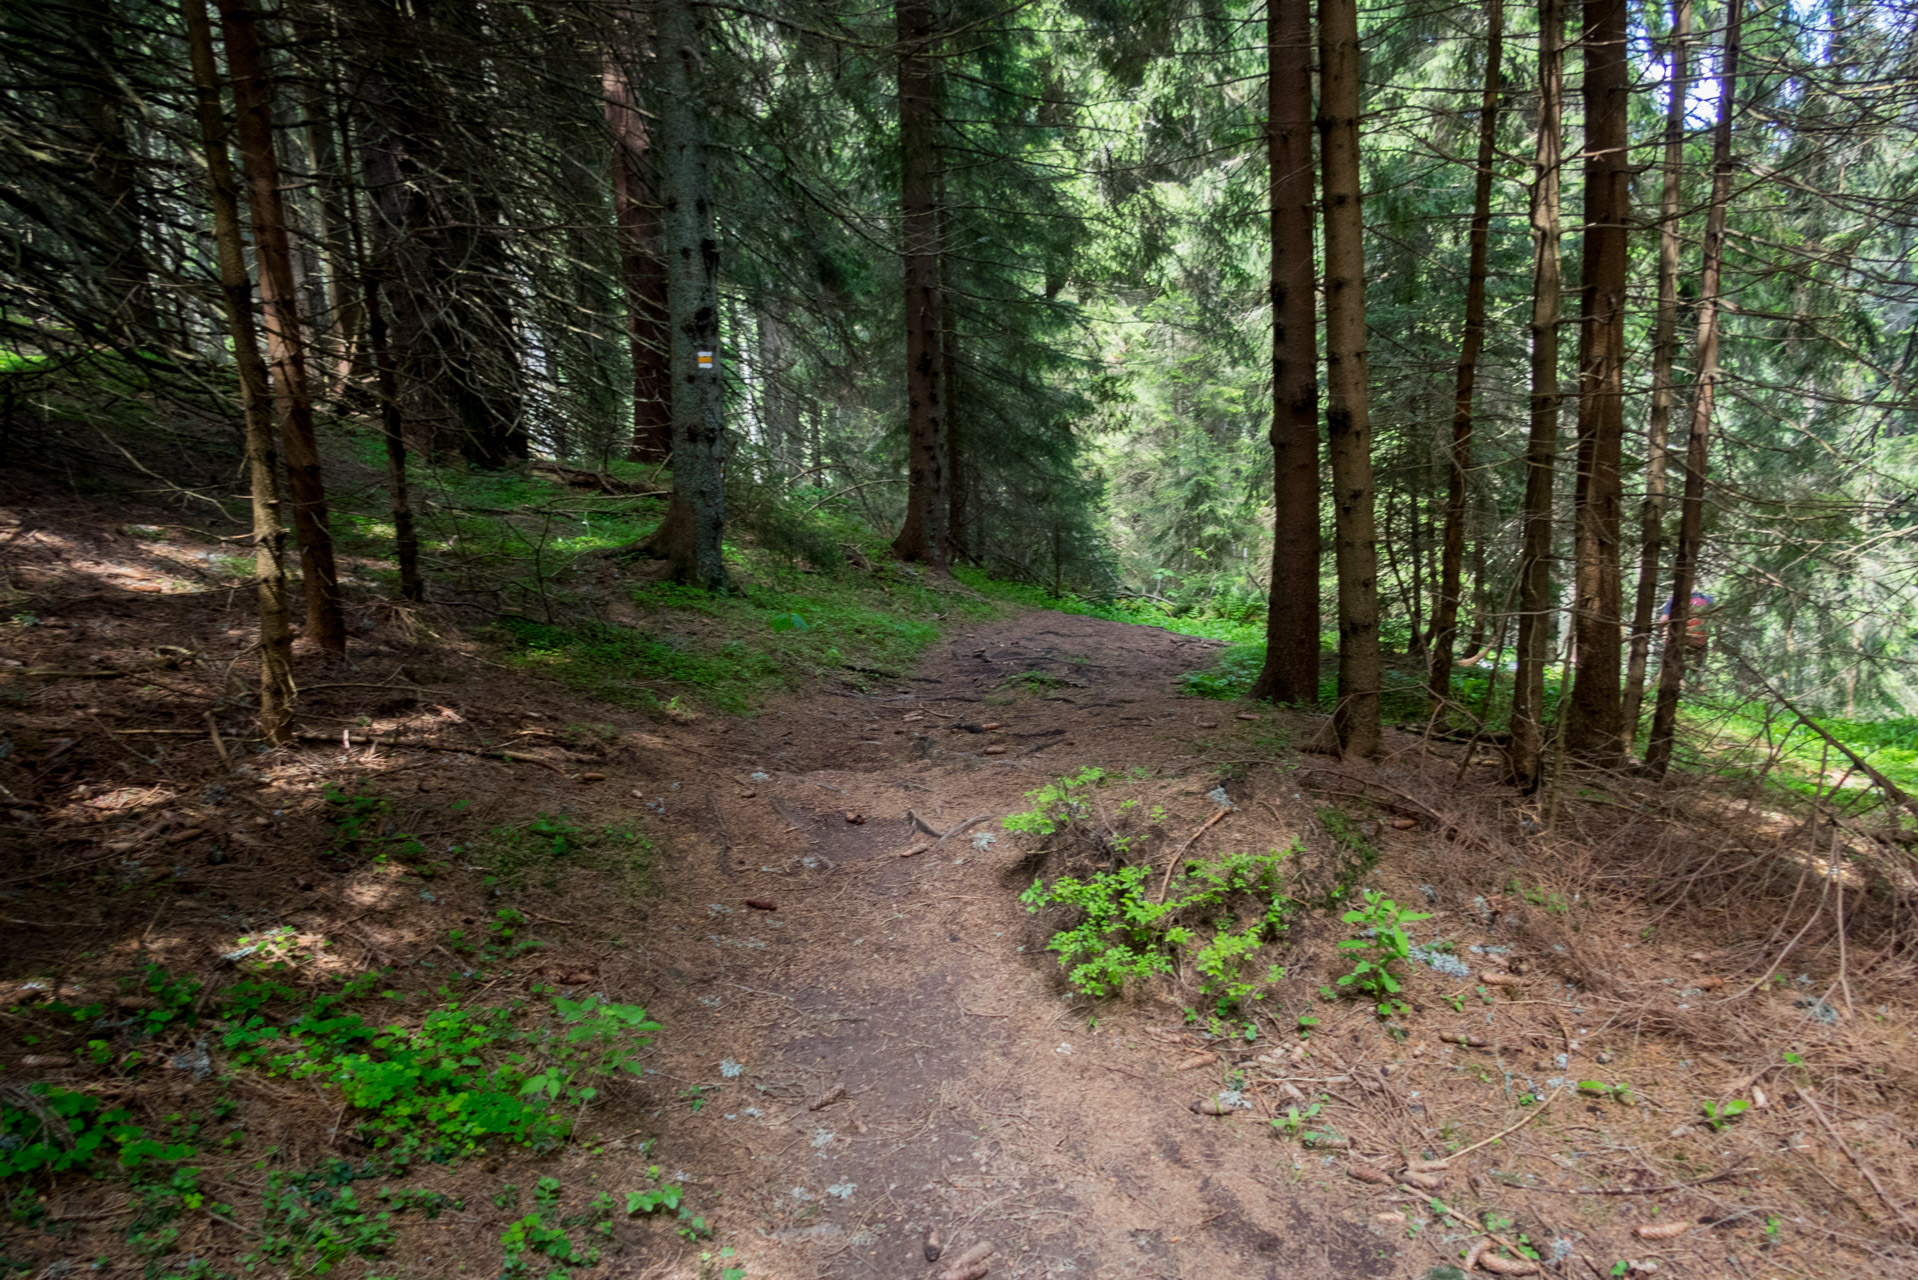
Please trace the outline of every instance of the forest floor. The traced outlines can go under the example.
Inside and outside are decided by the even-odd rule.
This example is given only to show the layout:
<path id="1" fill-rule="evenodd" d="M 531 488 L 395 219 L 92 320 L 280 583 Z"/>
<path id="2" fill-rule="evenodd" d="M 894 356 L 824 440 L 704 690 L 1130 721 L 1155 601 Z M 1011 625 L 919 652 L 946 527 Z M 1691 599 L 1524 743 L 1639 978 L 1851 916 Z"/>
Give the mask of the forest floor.
<path id="1" fill-rule="evenodd" d="M 269 752 L 246 742 L 247 597 L 207 569 L 227 548 L 123 499 L 0 493 L 11 623 L 4 637 L 5 954 L 7 1154 L 18 1154 L 53 1097 L 87 1094 L 171 1150 L 121 1148 L 123 1169 L 14 1176 L 0 1266 L 47 1280 L 91 1269 L 151 1275 L 512 1276 L 898 1280 L 943 1275 L 983 1245 L 992 1277 L 1447 1277 L 1458 1273 L 1770 1277 L 1917 1274 L 1918 1069 L 1911 1054 L 1913 964 L 1869 891 L 1801 853 L 1821 835 L 1748 791 L 1643 792 L 1629 779 L 1567 779 L 1555 799 L 1514 796 L 1486 751 L 1394 731 L 1377 763 L 1308 754 L 1321 716 L 1187 696 L 1179 682 L 1218 646 L 1148 628 L 1024 608 L 958 621 L 911 668 L 843 673 L 742 716 L 613 706 L 533 675 L 444 612 L 360 607 L 349 670 L 302 656 L 301 742 Z M 524 1038 L 554 999 L 642 1006 L 660 1025 L 629 1079 L 576 1102 L 568 1141 L 404 1149 L 445 1115 L 339 1087 L 354 1066 L 273 1065 L 247 1030 L 321 989 L 342 995 L 306 1009 L 418 1030 L 493 1009 Z M 1151 874 L 1268 850 L 1296 910 L 1260 957 L 1286 970 L 1239 1009 L 1216 1005 L 1190 959 L 1098 1002 L 1072 990 L 1046 941 L 1071 919 L 1020 904 L 1033 880 L 1141 861 Z M 1382 1017 L 1335 982 L 1352 968 L 1362 886 L 1432 915 L 1407 931 L 1433 948 L 1400 963 L 1405 1008 Z M 1006 827 L 1041 789 L 1092 768 L 1051 837 Z M 482 1064 L 499 1044 L 475 1032 L 404 1061 Z"/>

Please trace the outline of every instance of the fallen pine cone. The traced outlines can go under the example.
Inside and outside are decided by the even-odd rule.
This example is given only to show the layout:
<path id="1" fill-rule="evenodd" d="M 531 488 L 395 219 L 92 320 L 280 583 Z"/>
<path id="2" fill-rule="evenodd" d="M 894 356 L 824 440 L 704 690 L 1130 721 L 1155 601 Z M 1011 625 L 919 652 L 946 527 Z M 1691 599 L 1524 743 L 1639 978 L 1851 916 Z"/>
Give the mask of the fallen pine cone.
<path id="1" fill-rule="evenodd" d="M 1443 1178 L 1434 1174 L 1418 1172 L 1408 1169 L 1399 1173 L 1397 1181 L 1427 1191 L 1438 1190 L 1443 1184 Z"/>
<path id="2" fill-rule="evenodd" d="M 986 722 L 981 727 L 983 731 L 996 731 L 1003 727 L 1001 722 Z"/>
<path id="3" fill-rule="evenodd" d="M 1380 1225 L 1390 1227 L 1402 1227 L 1406 1225 L 1407 1219 L 1403 1213 L 1395 1211 L 1383 1211 L 1373 1215 L 1373 1220 Z"/>
<path id="4" fill-rule="evenodd" d="M 1481 1048 L 1488 1047 L 1488 1042 L 1481 1037 L 1462 1033 L 1440 1033 L 1439 1039 L 1444 1042 L 1469 1047 Z"/>
<path id="5" fill-rule="evenodd" d="M 607 775 L 599 772 L 586 772 L 579 775 L 581 781 L 589 782 L 604 781 Z"/>
<path id="6" fill-rule="evenodd" d="M 777 904 L 770 900 L 754 898 L 750 898 L 743 901 L 747 907 L 757 910 L 769 912 L 774 912 L 778 910 Z"/>
<path id="7" fill-rule="evenodd" d="M 1495 1274 L 1521 1276 L 1539 1274 L 1540 1268 L 1537 1263 L 1528 1259 L 1509 1258 L 1486 1250 L 1479 1255 L 1477 1261 L 1479 1267 Z"/>
<path id="8" fill-rule="evenodd" d="M 1480 975 L 1480 981 L 1486 985 L 1502 987 L 1518 987 L 1524 985 L 1519 977 L 1510 974 L 1486 971 L 1482 971 Z"/>
<path id="9" fill-rule="evenodd" d="M 1401 817 L 1392 821 L 1392 825 L 1395 829 L 1402 830 L 1408 830 L 1413 829 L 1418 825 L 1415 819 Z"/>
<path id="10" fill-rule="evenodd" d="M 1175 1072 L 1181 1072 L 1206 1066 L 1218 1060 L 1218 1054 L 1211 1052 L 1205 1052 L 1175 1067 Z"/>
<path id="11" fill-rule="evenodd" d="M 1653 1225 L 1641 1225 L 1635 1228 L 1635 1233 L 1638 1238 L 1646 1240 L 1668 1240 L 1684 1234 L 1692 1224 L 1685 1222 L 1672 1222 Z"/>
<path id="12" fill-rule="evenodd" d="M 848 1091 L 844 1084 L 837 1084 L 806 1104 L 807 1111 L 818 1111 L 845 1097 Z"/>
<path id="13" fill-rule="evenodd" d="M 987 1274 L 990 1268 L 987 1261 L 994 1251 L 991 1243 L 979 1242 L 954 1259 L 948 1269 L 940 1274 L 939 1280 L 979 1280 Z"/>
<path id="14" fill-rule="evenodd" d="M 1381 1170 L 1361 1165 L 1354 1164 L 1347 1167 L 1348 1176 L 1356 1180 L 1373 1185 L 1389 1187 L 1395 1184 L 1390 1175 Z"/>
<path id="15" fill-rule="evenodd" d="M 1197 1114 L 1215 1116 L 1224 1116 L 1234 1114 L 1238 1109 L 1220 1101 L 1216 1098 L 1208 1098 L 1189 1103 L 1189 1109 Z"/>

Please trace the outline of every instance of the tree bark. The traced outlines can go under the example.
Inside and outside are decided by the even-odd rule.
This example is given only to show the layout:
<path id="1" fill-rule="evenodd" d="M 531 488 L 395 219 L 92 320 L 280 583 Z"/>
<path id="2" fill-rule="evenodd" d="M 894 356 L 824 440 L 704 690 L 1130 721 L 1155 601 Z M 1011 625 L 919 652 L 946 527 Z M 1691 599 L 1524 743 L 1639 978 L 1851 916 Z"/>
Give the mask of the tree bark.
<path id="1" fill-rule="evenodd" d="M 674 580 L 721 592 L 731 587 L 721 551 L 725 511 L 723 469 L 726 444 L 719 362 L 718 245 L 715 234 L 705 106 L 700 86 L 706 47 L 704 19 L 693 0 L 662 0 L 660 5 L 663 84 L 661 111 L 663 195 L 671 349 L 673 428 L 673 490 L 667 515 L 652 541 L 653 553 L 669 560 Z"/>
<path id="2" fill-rule="evenodd" d="M 612 183 L 632 371 L 633 431 L 628 457 L 636 462 L 661 463 L 671 457 L 673 423 L 670 322 L 667 311 L 667 274 L 662 252 L 663 229 L 653 139 L 633 84 L 633 67 L 640 55 L 637 38 L 621 39 L 604 65 L 605 119 L 613 141 Z"/>
<path id="3" fill-rule="evenodd" d="M 206 165 L 225 315 L 239 378 L 251 501 L 261 662 L 259 722 L 264 737 L 275 743 L 288 741 L 294 692 L 285 566 L 285 529 L 281 516 L 269 375 L 259 349 L 235 183 L 227 148 L 221 84 L 205 0 L 181 0 L 193 77 L 196 114 Z"/>
<path id="4" fill-rule="evenodd" d="M 1663 552 L 1667 488 L 1669 422 L 1673 397 L 1673 374 L 1677 345 L 1677 280 L 1680 250 L 1681 173 L 1685 116 L 1689 91 L 1688 46 L 1692 13 L 1690 0 L 1676 0 L 1670 51 L 1671 74 L 1667 120 L 1665 126 L 1656 309 L 1653 337 L 1652 396 L 1648 424 L 1646 492 L 1641 511 L 1641 552 L 1621 720 L 1628 751 L 1635 740 L 1640 717 Z"/>
<path id="5" fill-rule="evenodd" d="M 381 282 L 370 274 L 366 282 L 364 300 L 369 345 L 374 364 L 382 431 L 388 465 L 389 505 L 395 531 L 395 557 L 399 575 L 399 592 L 402 599 L 422 603 L 426 595 L 419 567 L 419 550 L 409 493 L 407 449 L 397 370 L 392 358 L 381 297 Z"/>
<path id="6" fill-rule="evenodd" d="M 1473 210 L 1469 236 L 1466 314 L 1456 378 L 1447 489 L 1447 502 L 1428 672 L 1433 714 L 1444 716 L 1450 698 L 1453 661 L 1459 617 L 1468 507 L 1468 485 L 1472 456 L 1474 383 L 1485 330 L 1486 286 L 1491 194 L 1499 106 L 1503 32 L 1503 0 L 1490 0 L 1484 85 L 1481 99 Z"/>
<path id="7" fill-rule="evenodd" d="M 1673 593 L 1646 762 L 1654 777 L 1663 777 L 1670 764 L 1685 666 L 1692 596 L 1703 535 L 1702 527 L 1709 443 L 1715 388 L 1721 374 L 1718 362 L 1720 297 L 1732 168 L 1732 125 L 1741 48 L 1742 0 L 1730 0 L 1721 62 L 1719 103 L 1713 143 L 1713 180 L 1703 249 L 1696 356 L 1696 383 L 1685 461 L 1685 481 L 1674 569 Z"/>
<path id="8" fill-rule="evenodd" d="M 937 74 L 931 55 L 936 37 L 934 10 L 929 0 L 898 0 L 895 6 L 899 57 L 897 78 L 900 137 L 902 226 L 908 410 L 908 501 L 904 522 L 891 547 L 897 558 L 943 569 L 946 559 L 949 510 L 945 390 L 942 363 L 937 193 L 939 160 L 936 141 Z"/>
<path id="9" fill-rule="evenodd" d="M 1318 701 L 1320 638 L 1320 503 L 1316 295 L 1314 249 L 1316 187 L 1312 141 L 1313 124 L 1311 0 L 1270 0 L 1267 19 L 1268 83 L 1267 141 L 1270 221 L 1273 393 L 1270 441 L 1274 457 L 1274 529 L 1264 665 L 1250 696 L 1289 704 Z"/>
<path id="10" fill-rule="evenodd" d="M 1576 665 L 1565 736 L 1569 752 L 1600 765 L 1614 765 L 1622 758 L 1620 537 L 1622 516 L 1624 325 L 1628 261 L 1629 180 L 1628 119 L 1631 79 L 1627 55 L 1627 0 L 1583 0 L 1585 144 L 1577 474 L 1574 502 L 1574 567 L 1576 591 L 1573 618 Z"/>
<path id="11" fill-rule="evenodd" d="M 948 506 L 947 529 L 948 563 L 963 558 L 979 562 L 972 550 L 970 530 L 972 490 L 977 481 L 977 466 L 969 466 L 968 444 L 962 419 L 958 348 L 958 309 L 952 284 L 952 236 L 951 213 L 945 174 L 942 166 L 936 194 L 940 293 L 940 366 L 946 406 L 947 476 Z"/>
<path id="12" fill-rule="evenodd" d="M 258 30 L 259 13 L 244 0 L 217 0 L 235 95 L 236 131 L 248 193 L 260 279 L 273 397 L 286 463 L 295 537 L 301 558 L 307 634 L 327 655 L 344 656 L 347 634 L 330 531 L 321 460 L 301 349 L 297 298 L 271 116 L 273 85 Z"/>
<path id="13" fill-rule="evenodd" d="M 1320 126 L 1325 248 L 1327 431 L 1334 490 L 1335 552 L 1339 605 L 1338 703 L 1332 723 L 1341 750 L 1360 756 L 1375 756 L 1381 748 L 1379 639 L 1377 616 L 1377 556 L 1366 352 L 1365 288 L 1359 126 L 1361 106 L 1360 55 L 1356 0 L 1319 0 Z"/>
<path id="14" fill-rule="evenodd" d="M 74 0 L 70 12 L 77 38 L 85 53 L 77 93 L 80 131 L 88 161 L 87 173 L 101 217 L 102 246 L 106 254 L 99 280 L 111 311 L 107 324 L 116 341 L 127 349 L 152 347 L 159 338 L 159 318 L 152 286 L 152 266 L 141 234 L 147 201 L 140 186 L 138 161 L 126 126 L 124 81 L 117 68 L 115 52 L 125 37 L 113 0 Z"/>
<path id="15" fill-rule="evenodd" d="M 1539 115 L 1530 216 L 1534 248 L 1534 281 L 1531 326 L 1530 409 L 1525 496 L 1521 519 L 1521 551 L 1517 568 L 1519 620 L 1508 770 L 1514 782 L 1529 794 L 1541 781 L 1545 669 L 1551 655 L 1554 626 L 1551 582 L 1552 512 L 1561 397 L 1559 388 L 1560 258 L 1560 169 L 1562 162 L 1563 60 L 1563 0 L 1540 0 Z"/>
<path id="16" fill-rule="evenodd" d="M 359 67 L 358 97 L 365 114 L 362 163 L 373 219 L 373 256 L 381 262 L 392 354 L 399 374 L 410 448 L 436 454 L 459 453 L 476 467 L 498 469 L 529 455 L 520 350 L 501 208 L 493 181 L 440 113 L 447 103 L 470 114 L 463 127 L 471 129 L 488 84 L 484 54 L 461 24 L 463 9 L 422 0 L 358 0 L 345 6 Z"/>
<path id="17" fill-rule="evenodd" d="M 803 449 L 800 438 L 799 401 L 793 390 L 794 356 L 791 330 L 787 324 L 783 301 L 777 298 L 766 298 L 757 309 L 757 326 L 762 422 L 767 434 L 767 445 L 782 471 L 792 472 L 804 465 L 797 461 Z"/>
<path id="18" fill-rule="evenodd" d="M 328 309 L 327 335 L 332 350 L 335 386 L 342 385 L 352 376 L 355 350 L 363 328 L 363 291 L 357 286 L 355 265 L 350 247 L 350 193 L 332 116 L 332 83 L 308 82 L 304 95 L 304 128 L 307 147 L 313 164 L 320 217 L 320 238 L 325 260 Z"/>

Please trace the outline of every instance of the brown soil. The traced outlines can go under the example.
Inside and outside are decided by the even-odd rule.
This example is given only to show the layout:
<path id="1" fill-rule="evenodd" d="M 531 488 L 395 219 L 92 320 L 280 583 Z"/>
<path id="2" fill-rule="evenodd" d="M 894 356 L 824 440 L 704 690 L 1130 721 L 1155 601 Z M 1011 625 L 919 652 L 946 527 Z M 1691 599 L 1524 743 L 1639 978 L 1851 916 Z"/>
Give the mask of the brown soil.
<path id="1" fill-rule="evenodd" d="M 480 1003 L 546 984 L 645 1005 L 664 1026 L 643 1079 L 581 1117 L 581 1140 L 545 1158 L 509 1152 L 407 1175 L 466 1202 L 435 1222 L 405 1220 L 389 1257 L 346 1262 L 342 1276 L 497 1274 L 500 1230 L 524 1210 L 492 1201 L 503 1185 L 559 1177 L 569 1203 L 646 1186 L 649 1164 L 686 1183 L 715 1240 L 686 1244 L 658 1224 L 620 1224 L 597 1275 L 716 1277 L 700 1254 L 727 1245 L 753 1280 L 926 1278 L 981 1241 L 994 1247 L 990 1275 L 1029 1277 L 1422 1277 L 1484 1239 L 1542 1250 L 1549 1274 L 1607 1276 L 1622 1261 L 1680 1276 L 1912 1274 L 1916 1258 L 1865 1170 L 1908 1200 L 1915 1078 L 1904 1048 L 1910 969 L 1893 933 L 1854 942 L 1848 973 L 1822 924 L 1784 964 L 1784 990 L 1721 1003 L 1760 976 L 1811 906 L 1791 824 L 1732 796 L 1651 799 L 1624 789 L 1560 804 L 1551 836 L 1533 838 L 1544 812 L 1510 794 L 1467 748 L 1396 734 L 1378 765 L 1299 755 L 1319 718 L 1180 696 L 1177 676 L 1212 659 L 1215 645 L 1146 628 L 1033 611 L 952 633 L 906 681 L 821 688 L 747 718 L 666 722 L 588 703 L 500 666 L 444 616 L 363 608 L 352 671 L 302 670 L 304 727 L 319 742 L 253 755 L 230 695 L 247 679 L 245 594 L 209 582 L 210 540 L 124 533 L 140 511 L 21 494 L 0 519 L 14 604 L 41 622 L 6 632 L 8 858 L 0 867 L 6 981 L 98 993 L 143 959 L 218 982 L 236 937 L 287 924 L 316 973 L 390 964 L 425 985 L 458 961 L 437 940 L 515 901 L 549 945 L 461 998 Z M 1339 855 L 1322 810 L 1338 805 L 1384 853 L 1373 882 L 1437 916 L 1413 932 L 1452 939 L 1473 978 L 1408 969 L 1409 1015 L 1388 1026 L 1358 1002 L 1317 997 L 1348 965 L 1336 914 L 1300 917 L 1254 1042 L 1212 1040 L 1184 1012 L 1203 1005 L 1188 973 L 1097 1005 L 1071 993 L 1019 891 L 1084 853 L 1005 832 L 1000 822 L 1047 780 L 1096 765 L 1167 819 L 1130 853 L 1162 867 L 1194 833 L 1186 858 L 1299 844 L 1299 895 L 1328 887 Z M 400 827 L 455 844 L 544 811 L 640 827 L 658 851 L 649 859 L 553 871 L 503 899 L 455 857 L 437 878 L 329 854 L 323 786 L 356 783 L 393 798 Z M 234 1217 L 187 1222 L 180 1248 L 237 1272 L 262 1169 L 364 1157 L 339 1106 L 317 1088 L 242 1077 L 231 1086 L 254 1147 L 204 1159 Z M 42 1209 L 7 1228 L 6 1255 L 48 1278 L 105 1254 L 127 1269 L 124 1192 L 74 1177 L 35 1185 Z M 106 1091 L 147 1112 L 200 1105 L 187 1073 L 24 1062 L 77 1049 L 79 1032 L 49 1032 L 24 1005 L 9 1015 L 5 1083 L 49 1080 Z M 1296 1094 L 1324 1102 L 1312 1124 L 1350 1144 L 1313 1148 L 1273 1128 Z M 1523 1123 L 1524 1128 L 1408 1185 L 1389 1175 Z M 1767 1102 L 1714 1134 L 1700 1103 L 1756 1096 Z M 1250 1106 L 1216 1118 L 1192 1109 L 1237 1083 Z M 1698 879 L 1731 851 L 1742 897 Z M 1695 867 L 1679 894 L 1629 869 Z M 1629 1102 L 1577 1093 L 1591 1079 L 1631 1085 Z M 1640 1239 L 1635 1226 L 1689 1223 L 1677 1238 Z M 438 999 L 425 989 L 394 1007 L 396 1021 Z M 1801 1083 L 1822 1099 L 1823 1121 L 1792 1092 Z"/>

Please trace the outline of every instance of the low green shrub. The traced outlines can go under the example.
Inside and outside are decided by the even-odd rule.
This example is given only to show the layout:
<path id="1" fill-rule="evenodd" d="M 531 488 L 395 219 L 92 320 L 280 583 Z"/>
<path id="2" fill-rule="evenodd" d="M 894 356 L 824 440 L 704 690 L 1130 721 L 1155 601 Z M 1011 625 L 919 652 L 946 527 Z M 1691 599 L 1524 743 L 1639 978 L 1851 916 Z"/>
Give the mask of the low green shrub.
<path id="1" fill-rule="evenodd" d="M 1264 987 L 1284 976 L 1278 965 L 1257 966 L 1256 953 L 1284 933 L 1298 904 L 1283 892 L 1282 864 L 1297 848 L 1239 855 L 1188 864 L 1163 903 L 1150 897 L 1151 868 L 1134 864 L 1080 878 L 1062 876 L 1048 885 L 1040 878 L 1019 899 L 1032 912 L 1063 906 L 1077 913 L 1077 923 L 1055 932 L 1047 945 L 1067 971 L 1068 982 L 1080 993 L 1100 999 L 1118 994 L 1126 982 L 1172 971 L 1176 960 L 1187 958 L 1200 976 L 1200 993 L 1213 999 L 1216 1019 L 1245 1019 L 1251 1005 L 1265 998 Z"/>
<path id="2" fill-rule="evenodd" d="M 1413 944 L 1403 926 L 1430 919 L 1432 914 L 1407 910 L 1377 890 L 1365 890 L 1365 906 L 1343 913 L 1343 922 L 1363 926 L 1362 937 L 1340 941 L 1337 948 L 1354 957 L 1354 968 L 1338 979 L 1338 986 L 1352 988 L 1374 1001 L 1380 1017 L 1406 1013 L 1407 1007 L 1398 997 L 1402 987 L 1393 967 L 1408 958 Z"/>
<path id="3" fill-rule="evenodd" d="M 554 999 L 549 1016 L 522 1028 L 508 1009 L 468 1009 L 453 1001 L 427 1015 L 417 1030 L 394 1026 L 374 1030 L 357 1015 L 311 1010 L 281 1027 L 256 1014 L 225 1034 L 232 1063 L 331 1085 L 361 1115 L 360 1132 L 375 1147 L 409 1153 L 425 1147 L 441 1159 L 467 1153 L 493 1138 L 548 1149 L 570 1134 L 576 1113 L 598 1097 L 603 1080 L 624 1073 L 639 1074 L 637 1056 L 659 1028 L 639 1006 L 586 1000 Z"/>

